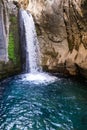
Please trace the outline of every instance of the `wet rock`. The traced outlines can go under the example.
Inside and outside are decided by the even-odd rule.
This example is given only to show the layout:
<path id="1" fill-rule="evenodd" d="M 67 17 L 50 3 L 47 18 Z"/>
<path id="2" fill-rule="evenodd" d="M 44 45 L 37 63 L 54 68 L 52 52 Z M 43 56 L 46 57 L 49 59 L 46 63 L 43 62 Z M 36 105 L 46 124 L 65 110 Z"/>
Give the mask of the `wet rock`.
<path id="1" fill-rule="evenodd" d="M 77 65 L 79 72 L 80 75 L 87 79 L 87 62 L 83 63 L 82 63 L 78 65 Z"/>
<path id="2" fill-rule="evenodd" d="M 42 62 L 42 66 L 52 70 L 56 72 L 58 72 L 58 69 L 62 71 L 59 66 L 62 65 L 63 71 L 67 72 L 72 75 L 74 75 L 78 74 L 78 69 L 75 64 L 79 65 L 83 63 L 84 62 L 82 61 L 87 62 L 87 38 L 87 22 L 86 11 L 87 13 L 86 6 L 87 8 L 86 0 L 82 1 L 76 0 L 78 1 L 70 0 L 56 0 L 52 1 L 44 0 L 41 1 L 35 0 L 34 1 L 30 0 L 29 3 L 29 5 L 27 9 L 31 12 L 34 17 L 35 23 L 38 24 L 39 29 L 40 31 L 40 35 L 38 35 L 39 43 L 40 43 Z M 52 56 L 56 54 L 58 54 L 54 57 Z"/>

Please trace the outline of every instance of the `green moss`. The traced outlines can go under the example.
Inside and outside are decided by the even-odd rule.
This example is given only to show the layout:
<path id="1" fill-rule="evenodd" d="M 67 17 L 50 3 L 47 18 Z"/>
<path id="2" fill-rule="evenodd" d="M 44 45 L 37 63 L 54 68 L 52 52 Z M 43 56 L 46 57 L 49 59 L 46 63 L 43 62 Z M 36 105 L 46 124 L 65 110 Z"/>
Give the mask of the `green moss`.
<path id="1" fill-rule="evenodd" d="M 10 22 L 14 24 L 14 22 L 15 24 L 17 20 L 15 19 L 18 19 L 14 16 L 10 16 Z"/>
<path id="2" fill-rule="evenodd" d="M 20 67 L 20 51 L 19 38 L 18 22 L 17 17 L 15 15 L 11 14 L 10 15 L 10 27 L 9 32 L 10 30 L 9 37 L 8 51 L 8 53 L 9 59 L 13 62 L 15 66 Z"/>
<path id="3" fill-rule="evenodd" d="M 15 44 L 14 40 L 14 37 L 12 33 L 13 32 L 10 32 L 9 37 L 8 52 L 8 55 L 10 60 L 12 60 L 15 64 L 16 62 L 15 49 L 14 42 Z"/>

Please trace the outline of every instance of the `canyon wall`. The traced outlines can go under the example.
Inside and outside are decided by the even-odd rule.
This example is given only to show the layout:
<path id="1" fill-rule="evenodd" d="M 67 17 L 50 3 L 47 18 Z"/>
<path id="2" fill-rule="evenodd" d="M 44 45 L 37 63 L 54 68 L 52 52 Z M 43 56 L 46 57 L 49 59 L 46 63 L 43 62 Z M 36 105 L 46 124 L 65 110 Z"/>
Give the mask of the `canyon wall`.
<path id="1" fill-rule="evenodd" d="M 7 10 L 5 1 L 1 0 L 0 3 L 0 61 L 3 62 L 3 61 L 7 62 L 8 60 L 8 50 L 7 52 L 8 44 L 8 36 L 9 27 L 8 23 L 9 25 L 8 20 L 8 15 L 7 17 L 8 13 L 7 15 Z"/>
<path id="2" fill-rule="evenodd" d="M 29 0 L 29 4 L 27 8 L 32 14 L 34 18 L 37 30 L 38 37 L 40 45 L 41 50 L 42 64 L 43 68 L 48 71 L 57 72 L 62 72 L 66 74 L 74 75 L 79 74 L 84 75 L 82 76 L 87 77 L 87 1 L 85 0 L 40 0 L 41 1 L 36 0 L 32 1 L 33 0 Z"/>
<path id="3" fill-rule="evenodd" d="M 18 26 L 18 22 L 17 9 L 15 5 L 11 2 L 4 0 L 0 0 L 0 79 L 4 78 L 17 73 L 20 72 L 21 69 L 20 62 L 19 40 Z"/>

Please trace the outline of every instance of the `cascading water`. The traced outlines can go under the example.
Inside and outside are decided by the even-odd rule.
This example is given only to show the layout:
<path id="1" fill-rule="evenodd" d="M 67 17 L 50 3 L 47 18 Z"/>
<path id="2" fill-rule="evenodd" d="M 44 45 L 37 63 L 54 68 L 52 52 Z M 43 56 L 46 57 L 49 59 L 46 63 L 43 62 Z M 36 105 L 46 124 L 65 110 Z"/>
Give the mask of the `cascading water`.
<path id="1" fill-rule="evenodd" d="M 40 54 L 38 41 L 36 32 L 34 22 L 31 14 L 26 11 L 22 9 L 21 8 L 19 12 L 20 20 L 20 27 L 21 41 L 22 51 L 22 55 L 23 69 L 25 73 L 28 73 L 23 75 L 22 74 L 22 79 L 25 80 L 32 82 L 36 84 L 39 83 L 43 83 L 54 82 L 56 78 L 56 77 L 48 75 L 47 73 L 43 73 L 41 68 L 40 65 Z"/>
<path id="2" fill-rule="evenodd" d="M 39 51 L 40 53 L 39 48 L 38 41 L 36 32 L 34 22 L 31 14 L 24 10 L 21 10 L 22 18 L 24 26 L 25 32 L 26 47 L 26 64 L 25 66 L 26 72 L 35 73 L 39 72 L 41 71 L 40 62 L 40 55 Z"/>

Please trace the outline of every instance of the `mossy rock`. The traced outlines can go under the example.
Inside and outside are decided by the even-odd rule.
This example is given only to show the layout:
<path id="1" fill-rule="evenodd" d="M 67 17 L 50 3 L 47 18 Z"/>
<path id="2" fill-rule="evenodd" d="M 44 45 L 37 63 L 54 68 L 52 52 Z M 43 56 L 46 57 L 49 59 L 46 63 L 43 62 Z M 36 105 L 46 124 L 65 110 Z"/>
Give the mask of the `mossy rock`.
<path id="1" fill-rule="evenodd" d="M 16 23 L 17 19 L 14 15 L 11 15 L 10 18 L 10 22 L 14 24 Z"/>
<path id="2" fill-rule="evenodd" d="M 14 38 L 12 32 L 10 32 L 9 37 L 8 52 L 8 55 L 10 60 L 12 60 L 15 64 L 16 62 L 15 49 L 14 43 L 15 45 Z"/>
<path id="3" fill-rule="evenodd" d="M 21 65 L 20 56 L 20 49 L 21 51 L 20 47 L 19 36 L 18 24 L 18 20 L 16 16 L 12 14 L 10 16 L 10 30 L 9 37 L 8 52 L 9 60 L 13 62 L 16 67 L 17 64 L 17 67 L 21 66 L 20 63 Z"/>

